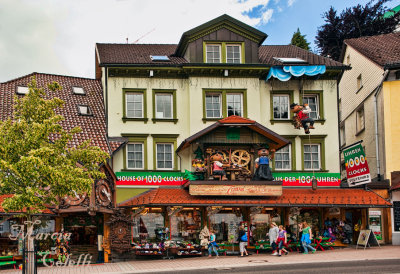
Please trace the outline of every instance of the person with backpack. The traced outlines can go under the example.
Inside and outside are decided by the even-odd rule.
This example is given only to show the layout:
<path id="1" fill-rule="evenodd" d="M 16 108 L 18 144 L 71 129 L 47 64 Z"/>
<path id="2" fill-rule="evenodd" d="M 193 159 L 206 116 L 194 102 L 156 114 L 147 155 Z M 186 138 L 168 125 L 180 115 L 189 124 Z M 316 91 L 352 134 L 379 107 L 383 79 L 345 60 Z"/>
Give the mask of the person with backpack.
<path id="1" fill-rule="evenodd" d="M 238 239 L 239 243 L 239 247 L 241 256 L 242 258 L 244 255 L 245 253 L 245 256 L 249 256 L 249 255 L 245 247 L 246 246 L 248 241 L 247 232 L 246 233 L 244 224 L 241 224 L 240 228 L 239 226 L 239 235 Z"/>

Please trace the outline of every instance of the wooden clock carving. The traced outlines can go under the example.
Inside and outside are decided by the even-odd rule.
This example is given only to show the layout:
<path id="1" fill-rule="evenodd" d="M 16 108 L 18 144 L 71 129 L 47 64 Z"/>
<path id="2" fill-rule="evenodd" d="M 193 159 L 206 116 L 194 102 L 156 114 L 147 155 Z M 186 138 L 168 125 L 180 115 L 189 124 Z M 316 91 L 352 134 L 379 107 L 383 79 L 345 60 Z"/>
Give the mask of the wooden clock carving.
<path id="1" fill-rule="evenodd" d="M 65 197 L 64 198 L 65 203 L 70 206 L 75 206 L 81 204 L 85 199 L 87 195 L 87 193 L 78 194 L 77 192 L 73 190 L 74 195 L 69 195 Z"/>
<path id="2" fill-rule="evenodd" d="M 99 204 L 106 207 L 107 206 L 111 204 L 112 200 L 112 194 L 111 189 L 109 185 L 105 180 L 101 179 L 96 184 L 96 199 L 98 203 Z"/>

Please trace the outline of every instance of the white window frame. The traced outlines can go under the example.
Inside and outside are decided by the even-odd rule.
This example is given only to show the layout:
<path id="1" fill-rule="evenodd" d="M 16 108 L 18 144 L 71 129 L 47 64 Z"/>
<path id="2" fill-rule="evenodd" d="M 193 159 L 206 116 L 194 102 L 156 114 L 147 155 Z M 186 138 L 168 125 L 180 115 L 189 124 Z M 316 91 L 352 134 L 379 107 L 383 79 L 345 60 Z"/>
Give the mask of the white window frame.
<path id="1" fill-rule="evenodd" d="M 73 86 L 72 89 L 74 94 L 79 95 L 86 95 L 86 92 L 83 87 Z"/>
<path id="2" fill-rule="evenodd" d="M 305 99 L 308 98 L 315 97 L 316 111 L 312 111 L 309 113 L 309 117 L 315 119 L 315 120 L 319 120 L 320 118 L 319 101 L 319 95 L 317 94 L 307 94 L 303 96 L 303 105 L 304 103 L 308 103 L 308 101 L 306 102 Z M 316 115 L 316 117 L 314 117 L 310 114 L 315 113 Z"/>
<path id="3" fill-rule="evenodd" d="M 209 119 L 217 118 L 221 118 L 223 117 L 222 108 L 222 94 L 220 93 L 207 93 L 205 96 L 205 114 L 206 118 L 211 118 Z M 219 97 L 219 108 L 220 116 L 218 117 L 209 117 L 207 114 L 207 98 L 208 96 Z M 215 110 L 213 109 L 212 109 L 213 111 Z"/>
<path id="4" fill-rule="evenodd" d="M 242 93 L 238 93 L 233 92 L 229 93 L 226 93 L 226 114 L 227 118 L 229 116 L 228 111 L 229 113 L 228 106 L 228 96 L 231 95 L 239 95 L 240 97 L 240 114 L 239 116 L 243 117 L 244 115 L 243 99 L 243 95 Z M 235 104 L 235 100 L 233 103 Z M 234 113 L 233 115 L 235 115 Z"/>
<path id="5" fill-rule="evenodd" d="M 173 170 L 174 168 L 174 145 L 173 143 L 163 142 L 159 142 L 155 144 L 156 154 L 155 160 L 156 162 L 156 170 Z M 171 147 L 171 155 L 172 163 L 171 168 L 159 168 L 158 165 L 158 145 L 170 145 Z M 164 154 L 165 156 L 165 151 Z M 165 163 L 165 158 L 164 161 Z"/>
<path id="6" fill-rule="evenodd" d="M 85 116 L 89 115 L 92 115 L 91 109 L 90 109 L 89 105 L 84 105 L 80 104 L 79 106 L 78 104 L 78 113 L 81 115 L 87 115 Z M 87 113 L 84 113 L 81 111 L 81 107 L 86 107 L 87 109 Z"/>
<path id="7" fill-rule="evenodd" d="M 242 51 L 241 53 L 242 49 L 241 46 L 243 45 L 239 44 L 226 44 L 225 49 L 226 47 L 226 63 L 238 64 L 242 63 Z M 228 62 L 228 47 L 231 46 L 239 47 L 239 62 Z M 235 60 L 237 59 L 234 58 L 229 58 Z"/>
<path id="8" fill-rule="evenodd" d="M 207 43 L 206 46 L 206 63 L 222 63 L 222 59 L 221 44 L 211 44 Z M 211 62 L 208 61 L 208 55 L 209 51 L 208 50 L 208 46 L 217 46 L 219 49 L 219 59 L 212 58 L 213 61 Z M 218 60 L 218 62 L 215 62 L 215 60 Z M 213 53 L 215 52 L 213 51 L 212 51 Z M 211 54 L 211 51 L 210 52 Z"/>
<path id="9" fill-rule="evenodd" d="M 317 143 L 312 143 L 310 144 L 303 144 L 303 154 L 304 166 L 304 170 L 320 170 L 321 168 L 321 144 Z M 317 168 L 313 168 L 312 163 L 313 165 L 313 161 L 315 161 L 315 159 L 311 157 L 311 159 L 309 160 L 307 160 L 307 162 L 311 162 L 311 168 L 306 168 L 306 164 L 305 155 L 307 153 L 312 153 L 312 152 L 306 152 L 305 148 L 306 146 L 310 146 L 310 151 L 311 151 L 311 146 L 317 146 L 318 148 L 318 166 Z"/>
<path id="10" fill-rule="evenodd" d="M 358 133 L 364 130 L 365 128 L 365 114 L 364 105 L 356 110 L 356 133 Z M 362 111 L 362 117 L 360 114 Z"/>
<path id="11" fill-rule="evenodd" d="M 29 87 L 25 86 L 17 86 L 16 94 L 17 93 L 19 95 L 25 95 L 29 93 Z"/>
<path id="12" fill-rule="evenodd" d="M 276 161 L 276 156 L 277 154 L 281 154 L 283 153 L 278 150 L 275 154 L 274 161 L 275 166 L 274 164 L 274 169 L 277 170 L 283 170 L 281 171 L 288 170 L 292 170 L 292 155 L 291 144 L 287 145 L 288 149 L 289 159 L 289 168 L 285 169 L 287 168 L 277 168 L 276 165 L 277 159 Z M 282 160 L 278 161 L 281 162 L 285 162 Z M 283 167 L 283 164 L 282 165 Z"/>
<path id="13" fill-rule="evenodd" d="M 127 169 L 132 170 L 144 170 L 145 166 L 144 159 L 144 143 L 138 142 L 129 142 L 126 147 L 126 165 Z M 142 149 L 142 157 L 141 162 L 142 160 L 142 167 L 140 168 L 134 167 L 136 168 L 129 167 L 129 156 L 128 158 L 129 150 L 129 145 L 139 145 L 137 144 L 141 145 Z M 134 154 L 137 151 L 133 151 Z M 134 161 L 136 161 L 135 159 Z"/>
<path id="14" fill-rule="evenodd" d="M 290 95 L 288 94 L 273 94 L 272 99 L 272 115 L 273 120 L 289 120 L 290 118 Z M 276 118 L 274 115 L 274 107 L 275 109 L 274 102 L 274 97 L 287 97 L 287 103 L 288 101 L 287 107 L 288 117 L 286 118 Z M 280 108 L 280 103 L 279 106 Z"/>
<path id="15" fill-rule="evenodd" d="M 143 93 L 131 92 L 126 92 L 125 95 L 125 112 L 126 118 L 144 118 L 144 95 Z M 141 104 L 142 106 L 141 115 L 140 117 L 130 116 L 128 114 L 128 95 L 141 95 Z M 133 109 L 133 112 L 135 112 L 135 109 Z M 132 102 L 135 103 L 135 101 Z"/>
<path id="16" fill-rule="evenodd" d="M 156 119 L 173 119 L 174 115 L 174 113 L 173 111 L 174 109 L 173 102 L 174 104 L 173 95 L 172 93 L 156 93 L 155 96 L 155 111 Z M 158 110 L 157 97 L 160 96 L 168 96 L 170 97 L 171 107 L 171 111 L 170 109 L 171 116 L 169 117 L 158 117 Z M 164 112 L 162 112 L 163 114 L 164 116 Z"/>

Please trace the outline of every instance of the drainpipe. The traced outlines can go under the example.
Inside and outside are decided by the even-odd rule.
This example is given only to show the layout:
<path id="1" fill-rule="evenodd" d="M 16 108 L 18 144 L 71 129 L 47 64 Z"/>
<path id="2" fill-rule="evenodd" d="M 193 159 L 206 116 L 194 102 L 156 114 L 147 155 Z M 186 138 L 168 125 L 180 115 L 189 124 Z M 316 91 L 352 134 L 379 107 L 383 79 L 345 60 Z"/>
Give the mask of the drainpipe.
<path id="1" fill-rule="evenodd" d="M 387 68 L 384 73 L 381 81 L 374 95 L 374 110 L 375 130 L 375 137 L 376 153 L 376 157 L 377 173 L 378 181 L 381 181 L 380 167 L 379 148 L 379 141 L 378 122 L 378 106 L 377 97 L 382 89 L 383 85 L 383 83 L 389 72 L 389 71 Z"/>

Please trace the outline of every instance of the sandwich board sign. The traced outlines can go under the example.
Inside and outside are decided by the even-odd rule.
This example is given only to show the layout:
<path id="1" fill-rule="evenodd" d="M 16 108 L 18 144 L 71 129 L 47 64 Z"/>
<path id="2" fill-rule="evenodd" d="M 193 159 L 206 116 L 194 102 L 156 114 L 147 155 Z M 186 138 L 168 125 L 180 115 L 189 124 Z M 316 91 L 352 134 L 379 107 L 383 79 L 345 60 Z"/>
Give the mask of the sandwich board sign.
<path id="1" fill-rule="evenodd" d="M 372 231 L 371 229 L 366 229 L 364 230 L 360 230 L 360 232 L 357 243 L 357 244 L 356 248 L 357 250 L 359 245 L 364 246 L 364 250 L 368 244 L 369 248 L 371 246 L 380 246 L 377 240 L 375 235 Z"/>
<path id="2" fill-rule="evenodd" d="M 365 184 L 371 182 L 371 177 L 368 165 L 363 148 L 360 143 L 356 143 L 356 144 L 346 147 L 343 151 L 348 183 L 350 188 L 359 185 Z"/>

